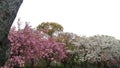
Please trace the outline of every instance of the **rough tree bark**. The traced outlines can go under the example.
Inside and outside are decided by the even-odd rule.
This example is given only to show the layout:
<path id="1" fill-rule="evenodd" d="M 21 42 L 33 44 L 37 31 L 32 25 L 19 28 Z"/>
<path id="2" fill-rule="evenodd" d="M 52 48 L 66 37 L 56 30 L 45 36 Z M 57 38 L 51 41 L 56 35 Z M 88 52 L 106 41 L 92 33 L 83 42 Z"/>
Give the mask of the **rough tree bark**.
<path id="1" fill-rule="evenodd" d="M 17 14 L 19 8 L 23 1 L 24 0 L 0 0 L 0 66 L 3 66 L 8 58 L 9 57 L 10 43 L 9 45 L 8 35 L 10 28 Z"/>

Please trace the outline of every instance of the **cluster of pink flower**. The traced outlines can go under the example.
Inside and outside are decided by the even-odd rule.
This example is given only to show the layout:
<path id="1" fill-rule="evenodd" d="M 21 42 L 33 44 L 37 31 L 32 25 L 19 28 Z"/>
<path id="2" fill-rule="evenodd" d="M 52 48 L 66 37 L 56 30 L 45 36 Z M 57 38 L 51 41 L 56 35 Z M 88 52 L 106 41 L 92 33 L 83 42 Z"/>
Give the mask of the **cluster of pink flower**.
<path id="1" fill-rule="evenodd" d="M 52 38 L 44 39 L 43 35 L 44 36 L 40 31 L 39 31 L 32 29 L 30 26 L 26 25 L 24 29 L 20 29 L 16 30 L 17 29 L 13 28 L 10 30 L 9 37 L 8 37 L 11 43 L 11 47 L 10 58 L 8 59 L 11 59 L 10 62 L 14 63 L 12 64 L 16 63 L 22 67 L 24 66 L 25 62 L 29 60 L 31 61 L 33 59 L 47 59 L 49 61 L 54 61 L 52 60 L 60 61 L 64 58 L 66 57 L 66 53 L 65 46 L 63 43 L 57 42 Z"/>

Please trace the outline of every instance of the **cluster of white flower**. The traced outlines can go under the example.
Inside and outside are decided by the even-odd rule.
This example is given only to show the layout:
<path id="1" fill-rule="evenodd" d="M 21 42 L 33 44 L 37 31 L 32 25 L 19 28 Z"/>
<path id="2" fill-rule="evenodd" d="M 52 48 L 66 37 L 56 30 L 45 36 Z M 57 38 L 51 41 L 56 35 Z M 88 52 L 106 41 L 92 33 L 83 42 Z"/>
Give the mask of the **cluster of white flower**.
<path id="1" fill-rule="evenodd" d="M 114 38 L 114 37 L 103 35 L 99 36 L 101 35 L 95 35 L 97 36 L 89 37 L 78 37 L 71 43 L 73 43 L 75 47 L 73 51 L 73 53 L 75 57 L 74 56 L 74 61 L 78 63 L 82 62 L 87 61 L 91 63 L 96 62 L 109 62 L 107 61 L 114 62 L 111 60 L 115 60 L 113 61 L 118 62 L 120 59 L 119 60 L 120 56 L 120 41 Z"/>

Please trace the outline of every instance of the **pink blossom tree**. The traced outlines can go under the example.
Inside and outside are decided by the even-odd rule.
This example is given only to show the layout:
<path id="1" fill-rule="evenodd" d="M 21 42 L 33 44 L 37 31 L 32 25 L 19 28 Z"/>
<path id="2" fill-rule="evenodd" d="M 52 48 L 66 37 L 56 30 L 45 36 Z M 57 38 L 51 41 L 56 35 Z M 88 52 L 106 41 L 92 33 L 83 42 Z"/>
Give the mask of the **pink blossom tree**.
<path id="1" fill-rule="evenodd" d="M 50 38 L 46 41 L 44 41 L 42 42 L 41 51 L 40 49 L 42 56 L 42 58 L 46 61 L 47 65 L 47 67 L 50 67 L 50 63 L 53 61 L 61 62 L 61 61 L 68 56 L 66 56 L 66 52 L 65 45 L 63 43 L 57 42 L 52 38 Z"/>
<path id="2" fill-rule="evenodd" d="M 50 67 L 50 62 L 53 61 L 60 61 L 64 58 L 66 57 L 66 52 L 65 47 L 63 43 L 56 42 L 54 39 L 50 38 L 44 38 L 44 36 L 40 31 L 32 29 L 29 25 L 26 24 L 25 28 L 23 29 L 18 28 L 18 30 L 15 29 L 17 28 L 12 28 L 10 31 L 9 35 L 9 39 L 11 43 L 11 46 L 10 51 L 11 49 L 10 56 L 10 60 L 9 58 L 10 62 L 14 63 L 12 64 L 17 64 L 21 66 L 19 67 L 24 67 L 25 62 L 29 60 L 30 62 L 31 60 L 31 67 L 34 67 L 34 60 L 37 59 L 45 59 L 47 63 L 47 67 Z"/>

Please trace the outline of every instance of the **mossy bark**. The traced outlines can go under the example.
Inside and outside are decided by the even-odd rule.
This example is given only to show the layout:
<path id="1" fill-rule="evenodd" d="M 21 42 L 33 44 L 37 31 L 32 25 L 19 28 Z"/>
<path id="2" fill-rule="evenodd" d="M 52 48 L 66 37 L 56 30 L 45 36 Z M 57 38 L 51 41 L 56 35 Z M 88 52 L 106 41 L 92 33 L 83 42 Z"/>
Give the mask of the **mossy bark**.
<path id="1" fill-rule="evenodd" d="M 24 0 L 0 0 L 0 66 L 3 66 L 8 58 L 9 56 L 10 44 L 8 38 L 8 34 L 11 26 L 17 14 L 19 8 L 23 1 Z"/>

